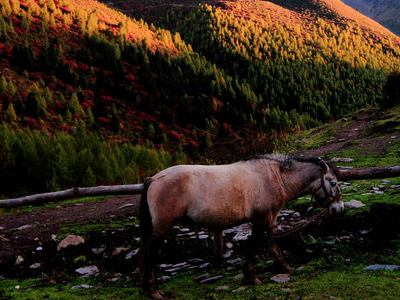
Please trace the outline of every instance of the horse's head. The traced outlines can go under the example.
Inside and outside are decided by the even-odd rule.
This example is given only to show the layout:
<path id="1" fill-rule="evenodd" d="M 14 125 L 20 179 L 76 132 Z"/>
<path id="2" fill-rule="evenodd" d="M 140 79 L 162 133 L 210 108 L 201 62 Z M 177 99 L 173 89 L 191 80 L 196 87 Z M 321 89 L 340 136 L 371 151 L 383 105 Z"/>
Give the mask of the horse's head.
<path id="1" fill-rule="evenodd" d="M 326 163 L 322 160 L 320 160 L 320 165 L 322 169 L 320 178 L 315 181 L 314 184 L 313 194 L 317 201 L 323 206 L 329 208 L 329 213 L 334 214 L 341 213 L 344 208 L 341 191 L 338 182 L 336 168 Z"/>

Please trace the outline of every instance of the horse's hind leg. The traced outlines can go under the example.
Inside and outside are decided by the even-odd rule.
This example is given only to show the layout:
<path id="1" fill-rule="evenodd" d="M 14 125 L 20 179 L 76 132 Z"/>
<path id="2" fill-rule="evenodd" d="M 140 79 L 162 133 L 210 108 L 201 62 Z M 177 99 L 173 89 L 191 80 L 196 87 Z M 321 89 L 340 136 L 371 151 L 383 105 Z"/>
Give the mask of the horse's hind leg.
<path id="1" fill-rule="evenodd" d="M 214 265 L 218 266 L 222 264 L 223 258 L 223 231 L 214 231 L 214 237 L 213 235 L 214 241 L 214 257 L 213 261 Z"/>
<path id="2" fill-rule="evenodd" d="M 164 241 L 164 237 L 157 232 L 153 232 L 150 237 L 146 238 L 142 240 L 141 253 L 141 257 L 139 267 L 141 272 L 142 278 L 141 284 L 142 288 L 146 295 L 154 299 L 163 299 L 163 292 L 157 289 L 156 282 L 156 262 L 159 251 Z"/>
<path id="3" fill-rule="evenodd" d="M 255 257 L 257 252 L 263 241 L 264 227 L 259 225 L 253 224 L 252 234 L 249 241 L 248 250 L 248 256 L 246 260 L 243 272 L 244 277 L 244 281 L 249 284 L 262 284 L 255 274 L 254 267 Z"/>

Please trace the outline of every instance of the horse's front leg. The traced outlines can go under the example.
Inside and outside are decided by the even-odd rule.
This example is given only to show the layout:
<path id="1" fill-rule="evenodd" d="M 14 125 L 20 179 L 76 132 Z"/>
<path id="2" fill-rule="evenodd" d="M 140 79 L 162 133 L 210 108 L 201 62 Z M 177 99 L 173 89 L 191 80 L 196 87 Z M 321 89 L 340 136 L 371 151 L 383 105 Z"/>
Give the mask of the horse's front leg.
<path id="1" fill-rule="evenodd" d="M 261 284 L 261 281 L 256 277 L 254 269 L 255 257 L 258 250 L 261 245 L 263 240 L 263 236 L 265 228 L 259 225 L 253 224 L 252 234 L 249 241 L 248 250 L 248 256 L 246 260 L 243 272 L 244 277 L 244 281 L 249 284 Z"/>
<path id="2" fill-rule="evenodd" d="M 272 221 L 270 225 L 269 224 L 268 233 L 269 245 L 271 250 L 273 263 L 275 269 L 281 272 L 289 272 L 293 270 L 284 260 L 282 256 L 281 251 L 274 236 L 276 234 L 277 230 L 277 221 L 275 216 Z"/>
<path id="3" fill-rule="evenodd" d="M 222 264 L 223 258 L 223 231 L 216 231 L 218 230 L 214 231 L 214 237 L 213 235 L 214 241 L 214 257 L 213 261 L 214 265 L 218 266 Z"/>

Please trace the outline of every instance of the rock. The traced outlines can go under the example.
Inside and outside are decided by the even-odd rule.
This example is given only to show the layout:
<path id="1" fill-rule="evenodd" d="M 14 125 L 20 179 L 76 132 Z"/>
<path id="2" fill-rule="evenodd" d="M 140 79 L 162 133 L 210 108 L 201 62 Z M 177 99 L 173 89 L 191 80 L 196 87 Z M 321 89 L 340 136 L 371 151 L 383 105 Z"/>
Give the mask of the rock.
<path id="1" fill-rule="evenodd" d="M 220 286 L 213 289 L 213 291 L 218 292 L 223 291 L 229 289 L 229 286 L 223 285 L 225 286 Z"/>
<path id="2" fill-rule="evenodd" d="M 17 228 L 17 230 L 21 231 L 24 230 L 28 229 L 33 227 L 33 225 L 29 224 L 28 225 L 24 225 Z"/>
<path id="3" fill-rule="evenodd" d="M 244 277 L 243 273 L 241 273 L 231 278 L 234 280 L 237 280 L 245 278 Z"/>
<path id="4" fill-rule="evenodd" d="M 213 283 L 223 278 L 223 276 L 221 275 L 216 275 L 218 276 L 211 277 L 204 279 L 201 281 L 200 280 L 200 284 L 206 284 Z"/>
<path id="5" fill-rule="evenodd" d="M 177 268 L 185 266 L 189 263 L 186 262 L 182 262 L 184 263 L 179 263 L 172 266 L 173 268 Z"/>
<path id="6" fill-rule="evenodd" d="M 203 239 L 207 239 L 210 237 L 208 235 L 204 234 L 203 235 L 199 235 L 198 238 L 198 239 L 203 240 Z"/>
<path id="7" fill-rule="evenodd" d="M 239 288 L 232 290 L 231 294 L 232 292 L 233 294 L 236 293 L 240 291 L 246 290 L 247 288 L 243 286 L 239 287 Z"/>
<path id="8" fill-rule="evenodd" d="M 290 282 L 290 278 L 289 274 L 277 274 L 277 275 L 270 278 L 270 280 L 275 282 L 278 283 L 283 283 Z"/>
<path id="9" fill-rule="evenodd" d="M 132 258 L 132 257 L 137 255 L 139 251 L 139 247 L 138 249 L 136 249 L 127 253 L 125 257 L 125 260 L 128 260 Z"/>
<path id="10" fill-rule="evenodd" d="M 363 207 L 366 205 L 360 201 L 352 199 L 351 201 L 347 202 L 344 203 L 344 206 L 350 209 L 356 209 L 362 207 Z"/>
<path id="11" fill-rule="evenodd" d="M 211 276 L 207 273 L 202 275 L 201 275 L 193 279 L 196 281 L 199 282 L 210 277 Z"/>
<path id="12" fill-rule="evenodd" d="M 74 235 L 69 235 L 65 238 L 58 244 L 57 249 L 59 251 L 63 248 L 67 248 L 67 247 L 72 245 L 75 246 L 80 244 L 85 243 L 85 241 L 82 237 Z"/>
<path id="13" fill-rule="evenodd" d="M 111 254 L 111 256 L 117 256 L 123 252 L 125 252 L 129 250 L 128 248 L 122 247 L 119 247 L 115 248 Z"/>
<path id="14" fill-rule="evenodd" d="M 303 265 L 295 269 L 296 272 L 300 272 L 301 271 L 306 267 Z"/>
<path id="15" fill-rule="evenodd" d="M 400 268 L 400 266 L 394 265 L 383 265 L 377 264 L 375 265 L 371 265 L 364 268 L 364 270 L 372 271 L 381 270 L 395 270 Z"/>
<path id="16" fill-rule="evenodd" d="M 241 241 L 245 241 L 249 239 L 251 235 L 251 233 L 249 232 L 238 232 L 232 239 L 232 241 L 236 242 Z"/>
<path id="17" fill-rule="evenodd" d="M 232 249 L 234 245 L 232 244 L 234 243 L 228 242 L 227 241 L 226 246 L 228 249 Z"/>
<path id="18" fill-rule="evenodd" d="M 355 160 L 351 158 L 333 158 L 329 161 L 337 163 L 338 162 L 352 162 Z"/>
<path id="19" fill-rule="evenodd" d="M 36 269 L 41 267 L 41 263 L 36 263 L 32 264 L 29 268 L 30 269 Z"/>
<path id="20" fill-rule="evenodd" d="M 238 264 L 242 262 L 243 261 L 239 258 L 231 260 L 227 260 L 226 263 L 228 264 Z"/>
<path id="21" fill-rule="evenodd" d="M 106 248 L 107 247 L 103 246 L 99 248 L 92 248 L 91 251 L 96 255 L 100 254 L 104 252 Z"/>
<path id="22" fill-rule="evenodd" d="M 199 258 L 190 258 L 192 259 L 188 259 L 188 263 L 193 264 L 199 264 L 203 262 L 204 262 L 204 260 Z"/>
<path id="23" fill-rule="evenodd" d="M 91 266 L 83 267 L 75 270 L 77 273 L 83 276 L 91 276 L 95 275 L 99 273 L 97 266 L 93 265 Z"/>
<path id="24" fill-rule="evenodd" d="M 105 281 L 113 283 L 119 280 L 121 278 L 115 277 L 114 278 L 110 278 Z"/>
<path id="25" fill-rule="evenodd" d="M 89 289 L 94 287 L 86 284 L 83 284 L 79 286 L 75 286 L 71 287 L 71 290 L 74 290 L 82 288 L 85 289 Z"/>
<path id="26" fill-rule="evenodd" d="M 291 216 L 295 218 L 300 218 L 301 216 L 299 212 L 296 212 Z"/>
<path id="27" fill-rule="evenodd" d="M 21 256 L 18 256 L 15 262 L 15 265 L 17 265 L 21 264 L 24 260 L 25 259 Z"/>
<path id="28" fill-rule="evenodd" d="M 227 258 L 231 257 L 232 253 L 233 255 L 233 250 L 229 250 L 227 251 L 225 252 L 227 253 L 223 254 L 224 259 L 225 258 Z"/>
<path id="29" fill-rule="evenodd" d="M 211 263 L 206 262 L 208 263 L 205 263 L 199 266 L 199 269 L 203 269 L 208 267 L 210 264 Z"/>
<path id="30" fill-rule="evenodd" d="M 284 292 L 289 293 L 293 290 L 289 288 L 282 288 L 281 290 Z"/>
<path id="31" fill-rule="evenodd" d="M 118 209 L 124 209 L 129 207 L 133 207 L 135 205 L 130 203 L 129 204 L 125 204 L 125 205 L 119 207 Z"/>
<path id="32" fill-rule="evenodd" d="M 42 251 L 43 249 L 43 248 L 39 246 L 39 247 L 36 248 L 36 251 Z"/>
<path id="33" fill-rule="evenodd" d="M 163 282 L 171 279 L 173 277 L 169 276 L 162 276 L 160 277 L 159 278 L 158 276 L 157 281 Z"/>

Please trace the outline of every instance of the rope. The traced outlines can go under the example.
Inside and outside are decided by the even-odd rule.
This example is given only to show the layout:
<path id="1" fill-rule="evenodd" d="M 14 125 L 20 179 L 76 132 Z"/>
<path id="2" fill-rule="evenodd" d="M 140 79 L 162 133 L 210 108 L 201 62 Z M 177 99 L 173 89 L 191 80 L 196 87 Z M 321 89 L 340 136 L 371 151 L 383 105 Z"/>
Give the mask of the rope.
<path id="1" fill-rule="evenodd" d="M 292 234 L 309 225 L 313 223 L 320 217 L 328 212 L 328 210 L 329 209 L 325 208 L 308 219 L 307 221 L 297 225 L 288 230 L 276 233 L 271 236 L 273 238 L 281 238 Z"/>

